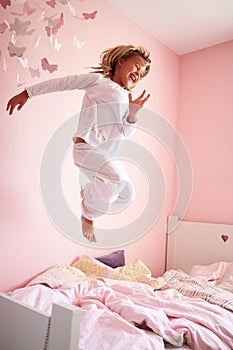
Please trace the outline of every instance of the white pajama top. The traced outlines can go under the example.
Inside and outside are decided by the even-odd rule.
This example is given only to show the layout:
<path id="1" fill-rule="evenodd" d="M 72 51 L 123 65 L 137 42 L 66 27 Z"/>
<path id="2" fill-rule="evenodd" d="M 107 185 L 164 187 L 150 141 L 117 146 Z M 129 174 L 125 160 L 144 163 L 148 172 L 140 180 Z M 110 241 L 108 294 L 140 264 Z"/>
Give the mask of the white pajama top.
<path id="1" fill-rule="evenodd" d="M 128 91 L 115 82 L 99 73 L 89 73 L 78 75 L 72 75 L 61 78 L 53 79 L 43 82 L 34 85 L 26 88 L 26 90 L 30 98 L 38 95 L 60 91 L 79 89 L 86 90 L 82 102 L 82 107 L 79 116 L 78 128 L 73 137 L 74 140 L 79 137 L 85 140 L 85 142 L 95 147 L 101 145 L 102 148 L 111 153 L 115 151 L 121 139 L 131 134 L 134 129 L 134 124 L 127 122 L 127 118 L 129 109 Z M 106 141 L 106 147 L 103 146 Z"/>

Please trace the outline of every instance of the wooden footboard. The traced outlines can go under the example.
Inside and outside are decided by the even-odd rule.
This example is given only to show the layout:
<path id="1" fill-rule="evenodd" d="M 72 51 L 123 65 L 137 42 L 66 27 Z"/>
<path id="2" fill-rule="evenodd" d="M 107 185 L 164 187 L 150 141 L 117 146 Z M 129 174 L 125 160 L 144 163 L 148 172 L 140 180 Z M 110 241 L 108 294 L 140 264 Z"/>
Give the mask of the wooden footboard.
<path id="1" fill-rule="evenodd" d="M 81 309 L 75 306 L 63 303 L 57 303 L 53 305 L 52 314 L 51 316 L 45 313 L 39 311 L 23 303 L 12 299 L 4 294 L 0 293 L 0 337 L 1 349 L 8 350 L 71 350 L 78 350 L 80 330 Z"/>

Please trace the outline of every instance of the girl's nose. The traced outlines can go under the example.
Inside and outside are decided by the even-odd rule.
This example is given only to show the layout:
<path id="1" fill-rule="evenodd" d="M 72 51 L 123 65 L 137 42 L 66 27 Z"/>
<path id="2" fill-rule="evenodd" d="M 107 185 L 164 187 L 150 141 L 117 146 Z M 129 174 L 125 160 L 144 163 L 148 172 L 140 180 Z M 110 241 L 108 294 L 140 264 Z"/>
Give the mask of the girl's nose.
<path id="1" fill-rule="evenodd" d="M 139 67 L 135 73 L 138 79 L 139 79 L 141 75 L 140 69 Z"/>

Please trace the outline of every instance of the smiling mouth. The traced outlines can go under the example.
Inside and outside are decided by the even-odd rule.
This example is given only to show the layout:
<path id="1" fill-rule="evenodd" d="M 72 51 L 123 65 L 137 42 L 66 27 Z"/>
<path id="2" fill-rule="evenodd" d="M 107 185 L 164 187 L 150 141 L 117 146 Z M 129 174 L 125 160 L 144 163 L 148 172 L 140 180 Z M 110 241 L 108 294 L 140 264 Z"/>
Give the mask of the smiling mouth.
<path id="1" fill-rule="evenodd" d="M 133 85 L 134 84 L 137 82 L 137 78 L 132 72 L 129 76 L 131 81 L 132 81 Z"/>

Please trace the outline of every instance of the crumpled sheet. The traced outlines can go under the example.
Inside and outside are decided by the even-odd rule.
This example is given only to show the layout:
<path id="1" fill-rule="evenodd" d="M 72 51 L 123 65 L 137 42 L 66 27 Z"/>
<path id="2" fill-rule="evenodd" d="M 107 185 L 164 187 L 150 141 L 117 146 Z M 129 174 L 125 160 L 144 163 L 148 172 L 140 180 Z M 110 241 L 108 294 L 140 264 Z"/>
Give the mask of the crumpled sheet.
<path id="1" fill-rule="evenodd" d="M 122 350 L 127 349 L 157 350 L 164 349 L 165 342 L 178 347 L 187 342 L 191 349 L 200 350 L 233 350 L 233 313 L 217 305 L 211 304 L 199 298 L 190 298 L 173 289 L 161 291 L 154 291 L 153 287 L 145 284 L 129 281 L 121 281 L 104 278 L 100 278 L 96 280 L 81 281 L 67 289 L 58 288 L 54 289 L 40 284 L 26 287 L 8 293 L 11 297 L 24 302 L 45 312 L 51 312 L 53 302 L 61 301 L 74 304 L 82 308 L 81 335 L 79 347 L 83 350 L 104 349 Z"/>

